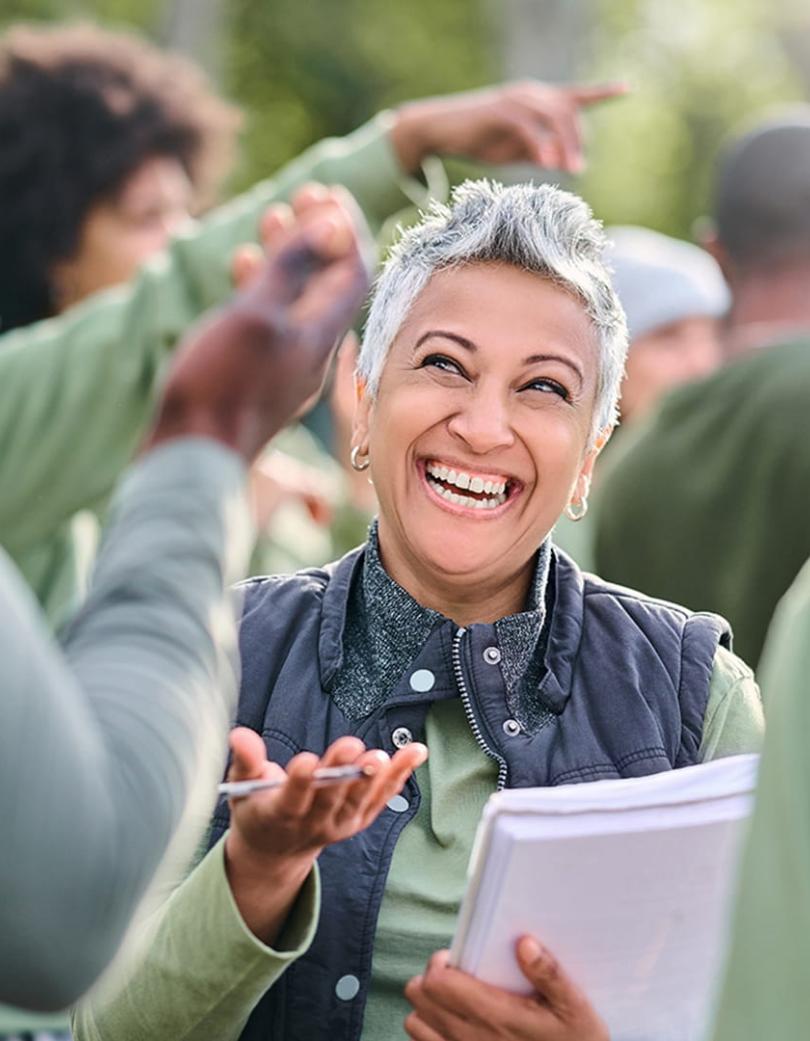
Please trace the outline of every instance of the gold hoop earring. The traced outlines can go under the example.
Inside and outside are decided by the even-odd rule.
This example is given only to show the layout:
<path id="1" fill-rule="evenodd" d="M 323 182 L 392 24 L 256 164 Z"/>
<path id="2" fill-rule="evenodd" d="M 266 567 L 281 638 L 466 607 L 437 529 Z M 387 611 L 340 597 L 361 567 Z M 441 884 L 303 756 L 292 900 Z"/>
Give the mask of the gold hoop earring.
<path id="1" fill-rule="evenodd" d="M 364 453 L 365 457 L 365 462 L 359 462 L 361 451 L 360 446 L 354 446 L 351 451 L 350 458 L 351 467 L 356 471 L 361 472 L 369 468 L 370 464 L 370 460 L 367 453 Z"/>
<path id="2" fill-rule="evenodd" d="M 588 512 L 588 502 L 587 495 L 583 495 L 577 503 L 571 502 L 565 507 L 564 514 L 573 522 L 577 522 L 582 520 Z"/>

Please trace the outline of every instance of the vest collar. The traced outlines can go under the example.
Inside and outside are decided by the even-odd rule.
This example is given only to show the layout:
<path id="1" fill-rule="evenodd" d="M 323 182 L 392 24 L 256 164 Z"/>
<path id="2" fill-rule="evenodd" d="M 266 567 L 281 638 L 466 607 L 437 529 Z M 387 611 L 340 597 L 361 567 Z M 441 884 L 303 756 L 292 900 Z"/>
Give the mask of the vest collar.
<path id="1" fill-rule="evenodd" d="M 344 662 L 344 635 L 354 584 L 361 581 L 366 598 L 371 593 L 374 608 L 382 608 L 388 621 L 397 623 L 401 633 L 404 619 L 409 626 L 415 625 L 422 644 L 434 626 L 446 620 L 439 613 L 421 606 L 386 574 L 379 560 L 375 522 L 371 528 L 368 542 L 328 567 L 329 580 L 324 593 L 319 641 L 319 662 L 322 686 L 330 690 Z M 511 618 L 519 618 L 533 612 L 540 615 L 545 606 L 545 668 L 537 689 L 542 700 L 555 715 L 562 712 L 569 697 L 574 664 L 581 636 L 583 605 L 583 579 L 576 564 L 548 541 L 546 545 L 546 565 L 537 567 L 528 610 Z M 384 605 L 378 596 L 384 589 L 387 594 Z M 503 618 L 495 626 L 507 625 L 510 618 Z"/>

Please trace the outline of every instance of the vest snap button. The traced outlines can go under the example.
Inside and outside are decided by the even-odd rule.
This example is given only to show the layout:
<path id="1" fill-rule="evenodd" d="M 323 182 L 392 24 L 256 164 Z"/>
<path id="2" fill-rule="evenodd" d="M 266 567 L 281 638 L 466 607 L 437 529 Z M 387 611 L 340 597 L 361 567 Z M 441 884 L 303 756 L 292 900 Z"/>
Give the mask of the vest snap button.
<path id="1" fill-rule="evenodd" d="M 495 646 L 489 646 L 484 650 L 483 655 L 484 661 L 489 664 L 494 665 L 498 664 L 501 660 L 502 656 L 499 648 Z"/>
<path id="2" fill-rule="evenodd" d="M 338 998 L 343 1001 L 349 1001 L 356 997 L 359 991 L 360 985 L 358 978 L 354 975 L 348 974 L 339 979 L 335 987 L 335 993 Z"/>
<path id="3" fill-rule="evenodd" d="M 435 684 L 435 676 L 433 672 L 427 669 L 418 669 L 410 677 L 409 682 L 411 689 L 416 692 L 425 693 L 431 690 Z"/>
<path id="4" fill-rule="evenodd" d="M 402 813 L 409 809 L 409 801 L 399 793 L 388 800 L 387 805 L 389 809 L 396 813 Z"/>
<path id="5" fill-rule="evenodd" d="M 514 719 L 506 719 L 502 725 L 503 730 L 507 736 L 517 736 L 521 731 L 521 727 L 518 721 Z"/>
<path id="6" fill-rule="evenodd" d="M 396 748 L 400 749 L 405 747 L 413 741 L 413 737 L 411 731 L 406 727 L 400 726 L 395 728 L 391 737 L 392 742 Z"/>

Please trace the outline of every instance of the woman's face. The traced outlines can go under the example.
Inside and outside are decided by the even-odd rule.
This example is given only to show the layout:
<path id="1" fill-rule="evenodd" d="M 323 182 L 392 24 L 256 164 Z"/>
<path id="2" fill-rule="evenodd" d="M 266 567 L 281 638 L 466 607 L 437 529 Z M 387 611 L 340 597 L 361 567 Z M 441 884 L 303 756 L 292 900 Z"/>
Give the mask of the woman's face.
<path id="1" fill-rule="evenodd" d="M 145 161 L 131 174 L 115 197 L 100 202 L 91 208 L 82 226 L 77 250 L 73 257 L 56 265 L 51 273 L 61 311 L 96 291 L 129 281 L 143 264 L 165 248 L 171 236 L 190 220 L 192 186 L 182 164 L 176 158 L 156 156 Z"/>
<path id="2" fill-rule="evenodd" d="M 583 305 L 567 292 L 538 275 L 508 265 L 479 263 L 436 273 L 414 305 L 391 348 L 374 402 L 361 397 L 353 442 L 368 448 L 372 477 L 379 500 L 381 541 L 387 564 L 395 557 L 397 567 L 431 573 L 446 581 L 465 579 L 499 581 L 523 571 L 568 502 L 589 478 L 596 452 L 587 448 L 597 390 L 598 341 Z"/>

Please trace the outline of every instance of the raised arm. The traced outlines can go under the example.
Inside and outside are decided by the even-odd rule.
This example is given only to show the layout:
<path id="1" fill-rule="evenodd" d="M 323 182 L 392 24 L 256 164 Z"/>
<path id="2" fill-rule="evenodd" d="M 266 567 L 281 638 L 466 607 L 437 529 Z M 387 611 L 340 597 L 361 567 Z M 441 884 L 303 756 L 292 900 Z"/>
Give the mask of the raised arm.
<path id="1" fill-rule="evenodd" d="M 351 321 L 368 285 L 350 198 L 320 190 L 298 198 L 295 216 L 279 223 L 271 258 L 245 291 L 192 332 L 174 360 L 145 457 L 122 487 L 88 602 L 66 636 L 63 656 L 43 630 L 35 609 L 6 562 L 0 564 L 0 661 L 0 814 L 5 822 L 0 874 L 0 999 L 38 1010 L 63 1006 L 75 999 L 108 963 L 187 806 L 189 792 L 204 811 L 223 761 L 224 739 L 234 686 L 229 654 L 235 641 L 225 590 L 246 560 L 245 518 L 241 501 L 244 467 L 318 386 L 332 346 Z"/>

